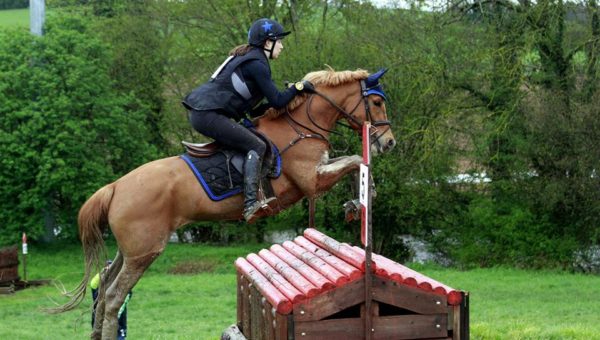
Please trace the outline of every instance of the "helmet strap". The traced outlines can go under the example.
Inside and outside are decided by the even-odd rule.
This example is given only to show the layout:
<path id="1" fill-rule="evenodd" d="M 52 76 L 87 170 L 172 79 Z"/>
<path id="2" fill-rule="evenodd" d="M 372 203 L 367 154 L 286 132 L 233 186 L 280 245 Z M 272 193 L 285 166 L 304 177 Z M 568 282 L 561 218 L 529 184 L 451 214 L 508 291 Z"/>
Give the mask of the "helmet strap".
<path id="1" fill-rule="evenodd" d="M 269 52 L 269 59 L 273 59 L 273 52 L 276 44 L 276 40 L 268 40 L 272 42 L 271 47 L 270 49 L 264 48 L 263 48 L 264 50 Z"/>

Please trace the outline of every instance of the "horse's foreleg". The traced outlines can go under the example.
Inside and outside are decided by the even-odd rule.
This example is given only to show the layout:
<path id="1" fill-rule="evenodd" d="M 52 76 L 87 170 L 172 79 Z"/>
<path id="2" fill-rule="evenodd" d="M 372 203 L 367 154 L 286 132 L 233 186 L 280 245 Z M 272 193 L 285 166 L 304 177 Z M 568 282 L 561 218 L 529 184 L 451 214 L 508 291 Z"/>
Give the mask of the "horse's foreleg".
<path id="1" fill-rule="evenodd" d="M 160 253 L 158 252 L 131 259 L 125 258 L 123 266 L 113 283 L 109 287 L 106 292 L 106 298 L 104 320 L 102 327 L 102 339 L 111 340 L 117 338 L 118 324 L 118 313 L 125 299 L 128 294 L 139 280 L 145 271 Z"/>
<path id="2" fill-rule="evenodd" d="M 328 159 L 325 153 L 321 162 L 317 167 L 317 171 L 316 194 L 318 195 L 328 190 L 339 181 L 342 177 L 351 172 L 358 170 L 362 160 L 361 156 L 356 155 L 339 157 L 334 159 Z"/>

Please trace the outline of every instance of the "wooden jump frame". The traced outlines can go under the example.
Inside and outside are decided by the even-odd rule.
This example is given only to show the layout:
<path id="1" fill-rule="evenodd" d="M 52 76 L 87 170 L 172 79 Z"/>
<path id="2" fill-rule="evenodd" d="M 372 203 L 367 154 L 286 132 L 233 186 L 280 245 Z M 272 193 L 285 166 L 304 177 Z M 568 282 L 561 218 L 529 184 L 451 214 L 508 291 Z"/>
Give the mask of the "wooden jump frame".
<path id="1" fill-rule="evenodd" d="M 363 129 L 363 156 L 364 164 L 361 168 L 361 239 L 365 249 L 338 242 L 313 228 L 307 228 L 302 236 L 236 260 L 237 276 L 237 324 L 224 332 L 221 339 L 344 339 L 469 339 L 469 293 L 456 290 L 380 255 L 372 253 L 371 206 L 372 186 L 370 173 L 369 136 L 370 125 L 366 124 Z M 310 225 L 314 227 L 314 201 L 311 207 Z"/>

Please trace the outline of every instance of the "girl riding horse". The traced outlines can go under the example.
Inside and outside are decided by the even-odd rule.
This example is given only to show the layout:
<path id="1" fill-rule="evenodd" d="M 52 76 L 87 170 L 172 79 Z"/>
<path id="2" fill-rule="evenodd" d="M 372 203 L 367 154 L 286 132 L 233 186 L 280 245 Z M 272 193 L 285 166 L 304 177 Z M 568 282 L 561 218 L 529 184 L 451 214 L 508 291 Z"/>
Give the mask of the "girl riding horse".
<path id="1" fill-rule="evenodd" d="M 268 206 L 269 200 L 257 201 L 262 162 L 267 146 L 262 140 L 243 126 L 235 122 L 245 118 L 247 112 L 254 117 L 262 115 L 268 105 L 277 109 L 284 107 L 300 92 L 311 92 L 315 89 L 308 81 L 300 82 L 282 92 L 278 91 L 271 77 L 269 59 L 277 59 L 283 48 L 282 39 L 289 34 L 278 22 L 270 19 L 259 19 L 254 22 L 248 32 L 248 44 L 239 46 L 233 49 L 228 57 L 212 76 L 210 80 L 194 90 L 183 99 L 183 105 L 190 111 L 189 120 L 195 130 L 225 146 L 244 152 L 246 156 L 244 166 L 244 193 L 245 197 L 243 215 L 246 221 L 253 222 L 258 216 L 259 210 Z M 268 104 L 257 106 L 264 98 L 268 99 Z"/>

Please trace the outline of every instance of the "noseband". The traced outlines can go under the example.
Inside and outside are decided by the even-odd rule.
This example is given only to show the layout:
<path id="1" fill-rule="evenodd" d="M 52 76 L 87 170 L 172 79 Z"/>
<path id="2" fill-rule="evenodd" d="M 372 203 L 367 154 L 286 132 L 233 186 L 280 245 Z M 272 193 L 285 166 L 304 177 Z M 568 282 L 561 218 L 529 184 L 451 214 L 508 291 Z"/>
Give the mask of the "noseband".
<path id="1" fill-rule="evenodd" d="M 310 112 L 310 108 L 314 95 L 321 97 L 337 110 L 350 124 L 345 124 L 337 120 L 335 123 L 354 130 L 362 140 L 361 128 L 362 124 L 354 115 L 354 113 L 363 101 L 366 117 L 365 121 L 371 122 L 372 132 L 370 132 L 371 137 L 371 144 L 376 143 L 381 147 L 380 138 L 390 129 L 391 123 L 389 120 L 383 120 L 373 121 L 371 112 L 368 101 L 368 91 L 372 88 L 367 88 L 364 80 L 360 80 L 361 92 L 361 97 L 357 103 L 349 113 L 345 110 L 326 95 L 320 92 L 315 90 L 314 94 L 309 95 L 306 105 L 306 113 L 311 123 L 319 129 L 333 134 L 342 135 L 334 130 L 325 128 L 317 124 Z M 301 140 L 307 138 L 314 138 L 322 140 L 329 144 L 329 140 L 320 133 L 308 127 L 292 118 L 288 108 L 286 107 L 285 117 L 289 125 L 294 129 L 298 136 L 287 145 L 279 154 L 282 154 Z M 379 134 L 377 126 L 386 126 L 389 127 Z M 311 132 L 307 134 L 299 130 L 299 126 Z"/>

